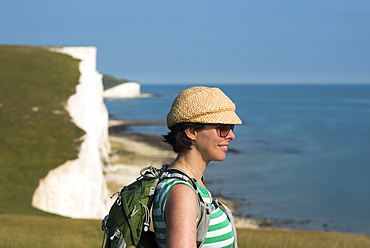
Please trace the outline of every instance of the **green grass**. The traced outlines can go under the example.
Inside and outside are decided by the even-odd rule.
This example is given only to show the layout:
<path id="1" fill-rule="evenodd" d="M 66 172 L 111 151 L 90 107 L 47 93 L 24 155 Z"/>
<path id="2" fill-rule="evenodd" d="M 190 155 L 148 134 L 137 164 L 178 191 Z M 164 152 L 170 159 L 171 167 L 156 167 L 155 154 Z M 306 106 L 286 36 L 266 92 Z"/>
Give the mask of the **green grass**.
<path id="1" fill-rule="evenodd" d="M 1 224 L 0 229 L 0 247 L 7 248 L 24 248 L 28 247 L 37 248 L 51 247 L 55 248 L 92 247 L 100 247 L 103 234 L 100 228 L 100 221 L 92 220 L 74 220 L 65 218 L 33 216 L 20 215 L 16 216 L 4 215 L 0 215 L 0 220 Z"/>
<path id="2" fill-rule="evenodd" d="M 23 248 L 30 247 L 41 248 L 45 247 L 62 248 L 67 247 L 71 248 L 76 247 L 92 248 L 100 247 L 103 235 L 100 226 L 101 222 L 96 220 L 74 220 L 65 218 L 19 215 L 15 216 L 7 215 L 0 215 L 0 247 L 8 248 L 12 247 Z M 238 229 L 239 243 L 239 248 L 363 248 L 370 247 L 370 237 L 361 235 L 335 233 L 282 230 L 258 230 Z"/>
<path id="3" fill-rule="evenodd" d="M 111 88 L 120 84 L 128 82 L 128 80 L 124 79 L 118 79 L 112 76 L 107 75 L 103 75 L 103 84 L 104 90 Z"/>
<path id="4" fill-rule="evenodd" d="M 42 214 L 31 206 L 32 195 L 38 184 L 40 178 L 45 177 L 48 171 L 69 160 L 77 157 L 79 144 L 76 140 L 85 133 L 73 124 L 68 114 L 63 107 L 70 96 L 75 93 L 75 88 L 79 78 L 78 61 L 66 55 L 51 52 L 41 47 L 15 46 L 0 46 L 0 130 L 1 134 L 0 143 L 0 183 L 1 187 L 0 202 L 0 213 Z"/>
<path id="5" fill-rule="evenodd" d="M 264 229 L 256 230 L 250 230 L 242 229 L 238 231 L 239 247 L 258 248 L 370 248 L 370 237 L 365 235 L 349 234 L 326 232 L 303 231 L 275 229 L 268 230 Z"/>

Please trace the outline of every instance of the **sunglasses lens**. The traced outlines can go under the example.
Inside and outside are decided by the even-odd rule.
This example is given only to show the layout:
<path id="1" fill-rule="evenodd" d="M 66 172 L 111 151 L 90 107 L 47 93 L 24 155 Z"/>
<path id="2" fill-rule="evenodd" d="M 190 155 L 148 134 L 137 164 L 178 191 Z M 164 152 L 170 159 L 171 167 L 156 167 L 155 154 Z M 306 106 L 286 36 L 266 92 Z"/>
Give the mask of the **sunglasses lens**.
<path id="1" fill-rule="evenodd" d="M 234 130 L 234 126 L 236 125 L 233 124 L 220 124 L 219 127 L 219 136 L 221 137 L 225 137 L 229 134 L 230 130 Z"/>

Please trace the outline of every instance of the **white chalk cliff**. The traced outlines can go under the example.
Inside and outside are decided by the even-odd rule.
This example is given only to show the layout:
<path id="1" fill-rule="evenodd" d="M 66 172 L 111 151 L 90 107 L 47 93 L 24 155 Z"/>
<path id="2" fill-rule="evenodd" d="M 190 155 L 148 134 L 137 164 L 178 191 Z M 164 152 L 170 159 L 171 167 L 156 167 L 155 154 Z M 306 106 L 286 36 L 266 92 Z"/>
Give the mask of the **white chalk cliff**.
<path id="1" fill-rule="evenodd" d="M 104 161 L 108 160 L 110 148 L 108 133 L 108 112 L 103 101 L 103 91 L 102 76 L 96 69 L 96 54 L 97 52 L 95 47 L 61 47 L 59 48 L 50 48 L 51 51 L 67 54 L 75 58 L 80 60 L 79 66 L 80 74 L 79 83 L 76 87 L 76 93 L 69 98 L 66 108 L 75 124 L 86 132 L 83 138 L 79 154 L 77 159 L 69 161 L 50 171 L 45 178 L 40 180 L 38 188 L 35 190 L 32 201 L 32 206 L 47 212 L 53 213 L 73 218 L 77 218 L 100 219 L 106 215 L 109 210 L 111 202 L 109 202 L 107 186 L 103 174 Z"/>
<path id="2" fill-rule="evenodd" d="M 124 83 L 108 89 L 104 91 L 103 96 L 106 98 L 128 98 L 139 97 L 140 95 L 140 84 L 136 82 L 127 82 L 125 83 Z"/>

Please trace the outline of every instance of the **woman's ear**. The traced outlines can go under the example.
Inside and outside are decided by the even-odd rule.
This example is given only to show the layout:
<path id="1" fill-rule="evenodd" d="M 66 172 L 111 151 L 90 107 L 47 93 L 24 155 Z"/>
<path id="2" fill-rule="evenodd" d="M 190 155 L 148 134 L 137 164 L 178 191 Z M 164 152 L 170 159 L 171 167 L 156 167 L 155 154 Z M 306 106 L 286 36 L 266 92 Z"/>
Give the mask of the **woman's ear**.
<path id="1" fill-rule="evenodd" d="M 189 139 L 194 141 L 196 140 L 197 132 L 193 127 L 192 127 L 185 129 L 185 133 Z"/>

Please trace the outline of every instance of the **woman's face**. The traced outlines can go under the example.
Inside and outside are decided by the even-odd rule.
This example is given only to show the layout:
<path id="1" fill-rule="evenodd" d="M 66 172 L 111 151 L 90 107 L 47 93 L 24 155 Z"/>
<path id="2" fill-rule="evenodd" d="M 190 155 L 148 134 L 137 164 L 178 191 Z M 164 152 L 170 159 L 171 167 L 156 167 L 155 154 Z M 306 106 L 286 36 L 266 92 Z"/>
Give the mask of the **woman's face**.
<path id="1" fill-rule="evenodd" d="M 201 155 L 204 161 L 208 163 L 211 161 L 223 161 L 226 157 L 226 153 L 228 150 L 228 146 L 230 142 L 236 138 L 232 130 L 228 133 L 226 137 L 220 137 L 217 132 L 217 125 L 207 125 L 203 130 L 196 132 L 196 138 L 194 143 L 194 147 Z"/>

